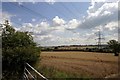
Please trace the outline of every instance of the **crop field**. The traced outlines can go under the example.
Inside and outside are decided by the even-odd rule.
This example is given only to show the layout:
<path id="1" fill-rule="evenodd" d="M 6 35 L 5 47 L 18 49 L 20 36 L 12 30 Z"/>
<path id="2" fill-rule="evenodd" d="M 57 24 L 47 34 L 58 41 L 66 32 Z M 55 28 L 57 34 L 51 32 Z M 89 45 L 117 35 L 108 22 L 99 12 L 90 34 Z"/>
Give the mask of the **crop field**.
<path id="1" fill-rule="evenodd" d="M 49 67 L 54 67 L 54 68 L 64 72 L 74 74 L 79 75 L 79 77 L 83 77 L 98 78 L 105 77 L 113 74 L 117 74 L 118 68 L 118 57 L 117 57 L 110 53 L 104 53 L 88 52 L 78 52 L 72 51 L 68 51 L 66 52 L 42 52 L 41 55 L 41 59 L 40 63 L 43 67 L 43 65 Z"/>

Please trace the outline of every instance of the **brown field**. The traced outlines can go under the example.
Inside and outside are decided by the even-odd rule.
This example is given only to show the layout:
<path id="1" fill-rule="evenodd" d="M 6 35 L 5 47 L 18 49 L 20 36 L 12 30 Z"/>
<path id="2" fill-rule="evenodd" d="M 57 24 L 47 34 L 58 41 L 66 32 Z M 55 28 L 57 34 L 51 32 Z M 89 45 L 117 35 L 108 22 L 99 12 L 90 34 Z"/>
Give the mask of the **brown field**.
<path id="1" fill-rule="evenodd" d="M 107 53 L 102 53 L 86 52 L 79 52 L 69 51 L 67 52 L 42 52 L 41 55 L 41 65 L 44 65 L 49 67 L 53 67 L 62 71 L 66 71 L 65 72 L 77 74 L 84 77 L 87 76 L 85 77 L 90 77 L 94 78 L 103 77 L 113 74 L 117 74 L 118 68 L 118 57 L 114 56 L 113 54 Z"/>

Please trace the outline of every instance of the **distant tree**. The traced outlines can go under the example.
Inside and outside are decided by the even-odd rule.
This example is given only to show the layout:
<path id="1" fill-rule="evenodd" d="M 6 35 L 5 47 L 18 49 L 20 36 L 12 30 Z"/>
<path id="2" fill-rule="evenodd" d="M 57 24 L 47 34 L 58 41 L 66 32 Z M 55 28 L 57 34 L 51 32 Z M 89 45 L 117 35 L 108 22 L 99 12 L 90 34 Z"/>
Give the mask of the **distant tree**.
<path id="1" fill-rule="evenodd" d="M 59 48 L 57 47 L 53 48 L 56 50 Z"/>
<path id="2" fill-rule="evenodd" d="M 11 80 L 15 80 L 11 78 L 13 77 L 14 78 L 18 78 L 16 79 L 20 78 L 23 73 L 24 63 L 27 62 L 30 64 L 35 64 L 37 60 L 38 60 L 40 55 L 40 51 L 39 48 L 36 47 L 36 43 L 33 40 L 32 36 L 29 34 L 27 33 L 29 32 L 23 32 L 15 31 L 15 29 L 9 24 L 8 20 L 6 20 L 4 25 L 3 25 L 4 27 L 2 33 L 2 54 L 3 72 L 2 70 L 3 74 L 3 79 Z"/>
<path id="3" fill-rule="evenodd" d="M 120 51 L 120 43 L 118 41 L 114 40 L 110 40 L 108 43 L 109 48 L 111 48 L 114 53 L 115 56 L 118 56 Z"/>

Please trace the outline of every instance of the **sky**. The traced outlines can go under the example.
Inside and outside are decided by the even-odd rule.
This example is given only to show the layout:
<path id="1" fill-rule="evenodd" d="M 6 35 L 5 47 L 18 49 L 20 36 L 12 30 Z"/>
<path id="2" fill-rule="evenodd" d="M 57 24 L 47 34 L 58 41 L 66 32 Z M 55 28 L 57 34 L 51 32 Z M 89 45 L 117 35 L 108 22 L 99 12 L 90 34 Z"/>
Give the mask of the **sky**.
<path id="1" fill-rule="evenodd" d="M 18 31 L 24 31 L 22 32 L 28 31 L 33 36 L 34 40 L 38 45 L 45 46 L 51 46 L 70 45 L 84 45 L 97 44 L 98 32 L 99 31 L 101 31 L 101 35 L 104 39 L 102 40 L 103 44 L 107 44 L 105 43 L 112 39 L 118 40 L 118 1 L 110 2 L 96 2 L 92 0 L 93 1 L 87 2 L 57 2 L 54 0 L 47 0 L 49 1 L 39 2 L 2 2 L 2 8 L 1 12 L 2 18 L 0 16 L 0 23 L 3 23 L 5 19 L 8 19 L 9 20 L 11 25 Z"/>

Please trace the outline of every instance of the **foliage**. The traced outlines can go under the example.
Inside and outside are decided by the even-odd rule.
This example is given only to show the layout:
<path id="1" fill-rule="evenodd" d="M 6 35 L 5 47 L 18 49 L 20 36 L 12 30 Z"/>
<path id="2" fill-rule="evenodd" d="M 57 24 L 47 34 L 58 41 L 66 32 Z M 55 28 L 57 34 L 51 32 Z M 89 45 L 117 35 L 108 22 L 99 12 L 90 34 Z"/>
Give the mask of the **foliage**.
<path id="1" fill-rule="evenodd" d="M 15 31 L 15 29 L 11 26 L 9 24 L 7 20 L 3 26 L 5 26 L 4 30 L 3 28 L 2 37 L 2 55 L 3 71 L 3 79 L 9 79 L 11 75 L 11 79 L 12 77 L 16 78 L 15 77 L 17 78 L 23 74 L 24 67 L 24 63 L 27 62 L 30 64 L 35 64 L 38 59 L 39 59 L 40 53 L 40 49 L 36 47 L 36 43 L 33 40 L 32 36 L 29 34 L 27 33 L 29 32 L 23 32 Z"/>
<path id="2" fill-rule="evenodd" d="M 109 47 L 111 48 L 115 55 L 116 56 L 118 56 L 120 51 L 120 43 L 118 41 L 114 40 L 110 40 L 108 43 Z"/>

